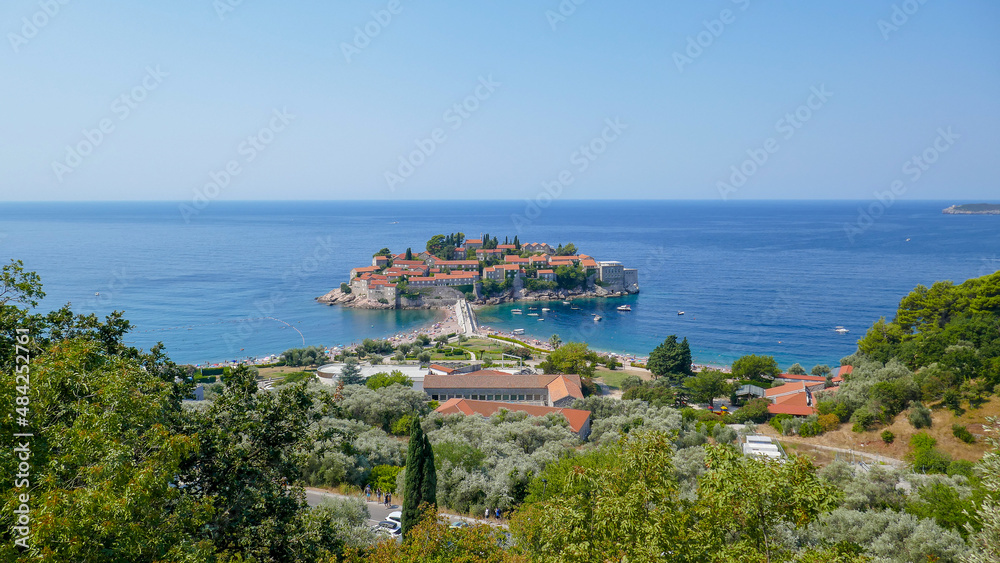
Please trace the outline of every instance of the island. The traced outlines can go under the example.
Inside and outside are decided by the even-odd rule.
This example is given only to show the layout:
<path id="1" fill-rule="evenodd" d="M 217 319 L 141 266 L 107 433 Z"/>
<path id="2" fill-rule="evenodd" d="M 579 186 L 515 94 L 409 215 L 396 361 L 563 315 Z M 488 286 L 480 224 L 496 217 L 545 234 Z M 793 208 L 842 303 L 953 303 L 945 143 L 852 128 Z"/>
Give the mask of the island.
<path id="1" fill-rule="evenodd" d="M 942 214 L 988 215 L 1000 215 L 1000 204 L 979 203 L 975 204 L 954 205 L 942 210 Z"/>
<path id="2" fill-rule="evenodd" d="M 517 236 L 499 241 L 498 237 L 485 234 L 468 239 L 461 232 L 434 235 L 419 252 L 407 247 L 405 252 L 395 254 L 387 247 L 374 253 L 371 264 L 350 269 L 347 281 L 316 300 L 322 303 L 372 309 L 426 309 L 450 307 L 463 300 L 475 304 L 487 305 L 519 300 L 564 300 L 587 297 L 616 297 L 640 292 L 637 269 L 624 267 L 620 261 L 603 261 L 579 252 L 574 244 L 552 246 L 547 243 L 534 242 L 522 244 Z"/>

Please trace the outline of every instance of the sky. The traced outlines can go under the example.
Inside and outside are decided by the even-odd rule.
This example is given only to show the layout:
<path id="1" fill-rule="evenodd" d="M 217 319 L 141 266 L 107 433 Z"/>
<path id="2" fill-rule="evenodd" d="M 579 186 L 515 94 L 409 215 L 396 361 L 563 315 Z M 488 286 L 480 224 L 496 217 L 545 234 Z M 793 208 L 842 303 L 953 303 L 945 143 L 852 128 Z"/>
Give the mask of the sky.
<path id="1" fill-rule="evenodd" d="M 421 199 L 622 198 L 649 199 L 870 199 L 890 192 L 896 198 L 998 201 L 996 165 L 1000 142 L 1000 4 L 986 0 L 693 1 L 521 0 L 454 2 L 393 0 L 330 2 L 235 0 L 174 0 L 167 2 L 8 0 L 0 6 L 0 101 L 0 201 L 149 200 Z"/>

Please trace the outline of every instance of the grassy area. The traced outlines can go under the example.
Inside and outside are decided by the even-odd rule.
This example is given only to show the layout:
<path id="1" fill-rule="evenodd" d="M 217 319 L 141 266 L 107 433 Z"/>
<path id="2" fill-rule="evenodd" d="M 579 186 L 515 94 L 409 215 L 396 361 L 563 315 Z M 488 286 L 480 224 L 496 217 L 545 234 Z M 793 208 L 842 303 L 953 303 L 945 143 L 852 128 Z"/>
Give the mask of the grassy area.
<path id="1" fill-rule="evenodd" d="M 649 375 L 643 372 L 641 373 L 633 369 L 626 371 L 620 368 L 613 371 L 603 366 L 597 366 L 594 377 L 602 379 L 605 384 L 614 389 L 619 389 L 623 380 L 630 375 L 634 375 L 638 376 L 642 379 L 646 380 L 650 379 Z"/>
<path id="2" fill-rule="evenodd" d="M 977 461 L 990 446 L 979 437 L 984 434 L 982 426 L 987 416 L 1000 416 L 1000 397 L 993 397 L 980 408 L 966 411 L 962 416 L 956 416 L 948 409 L 932 407 L 932 427 L 919 430 L 911 426 L 905 412 L 898 415 L 891 425 L 862 433 L 851 432 L 851 423 L 844 423 L 838 429 L 815 437 L 800 439 L 809 443 L 857 450 L 903 460 L 910 451 L 909 440 L 917 432 L 926 432 L 937 440 L 936 448 L 948 454 L 954 459 Z M 969 431 L 978 436 L 976 443 L 966 445 L 953 435 L 951 426 L 955 423 L 966 425 Z M 896 437 L 892 444 L 886 444 L 880 439 L 881 432 L 886 429 L 890 430 Z"/>

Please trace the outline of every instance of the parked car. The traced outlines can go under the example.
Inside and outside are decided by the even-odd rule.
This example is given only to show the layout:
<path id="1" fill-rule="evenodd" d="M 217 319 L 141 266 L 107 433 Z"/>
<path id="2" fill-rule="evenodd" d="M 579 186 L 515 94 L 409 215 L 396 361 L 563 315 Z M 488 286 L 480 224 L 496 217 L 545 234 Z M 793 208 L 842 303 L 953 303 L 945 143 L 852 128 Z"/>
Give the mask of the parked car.
<path id="1" fill-rule="evenodd" d="M 387 520 L 390 520 L 395 522 L 401 524 L 401 521 L 402 515 L 401 511 L 395 511 L 391 513 L 387 516 Z"/>
<path id="2" fill-rule="evenodd" d="M 455 529 L 466 528 L 470 526 L 468 522 L 461 520 L 457 520 L 459 521 L 452 522 L 449 527 Z"/>
<path id="3" fill-rule="evenodd" d="M 401 532 L 401 527 L 399 523 L 391 520 L 383 520 L 371 528 L 373 532 L 381 534 L 387 534 L 391 536 L 398 536 Z"/>

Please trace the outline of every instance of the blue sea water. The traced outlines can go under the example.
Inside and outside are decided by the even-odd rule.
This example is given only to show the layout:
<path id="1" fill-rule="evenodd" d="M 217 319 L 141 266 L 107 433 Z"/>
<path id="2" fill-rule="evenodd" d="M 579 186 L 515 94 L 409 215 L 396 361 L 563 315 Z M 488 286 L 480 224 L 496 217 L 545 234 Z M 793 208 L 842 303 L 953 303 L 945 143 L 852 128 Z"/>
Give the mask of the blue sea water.
<path id="1" fill-rule="evenodd" d="M 70 301 L 76 311 L 102 314 L 121 309 L 136 327 L 128 339 L 144 349 L 161 340 L 177 362 L 196 363 L 265 355 L 305 344 L 338 345 L 410 330 L 434 319 L 437 313 L 425 311 L 364 311 L 319 305 L 314 298 L 341 284 L 352 266 L 369 264 L 373 253 L 386 245 L 395 251 L 420 248 L 434 234 L 461 231 L 472 238 L 483 233 L 554 244 L 572 242 L 596 259 L 620 261 L 639 270 L 641 294 L 618 300 L 581 302 L 579 312 L 556 302 L 542 322 L 511 316 L 508 306 L 483 309 L 480 322 L 500 329 L 524 328 L 527 334 L 546 339 L 555 332 L 565 341 L 585 340 L 597 349 L 645 355 L 670 333 L 688 337 L 697 362 L 725 363 L 746 353 L 774 354 L 782 365 L 831 363 L 854 351 L 857 338 L 880 316 L 892 317 L 899 300 L 916 285 L 946 280 L 960 281 L 1000 270 L 1000 216 L 943 216 L 941 209 L 955 202 L 897 201 L 882 216 L 870 220 L 859 213 L 872 202 L 807 202 L 563 201 L 539 209 L 518 201 L 214 202 L 186 222 L 177 203 L 58 203 L 2 204 L 0 243 L 3 259 L 18 258 L 41 276 L 47 295 L 42 307 L 50 310 Z M 632 304 L 631 314 L 613 310 L 620 303 Z M 833 331 L 838 325 L 851 330 L 846 336 Z M 598 324 L 590 319 L 595 311 L 605 318 Z"/>

